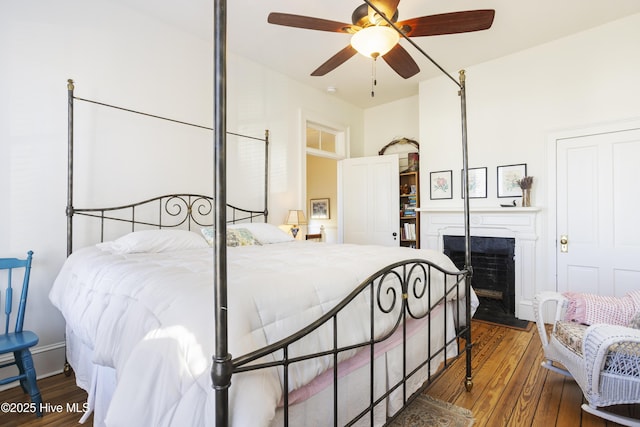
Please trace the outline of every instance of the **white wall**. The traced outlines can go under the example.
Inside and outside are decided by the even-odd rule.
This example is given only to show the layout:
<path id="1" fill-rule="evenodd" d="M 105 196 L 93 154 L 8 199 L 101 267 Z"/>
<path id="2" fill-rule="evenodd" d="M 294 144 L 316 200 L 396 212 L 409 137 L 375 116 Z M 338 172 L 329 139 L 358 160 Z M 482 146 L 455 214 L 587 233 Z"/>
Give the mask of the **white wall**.
<path id="1" fill-rule="evenodd" d="M 242 133 L 252 129 L 257 132 L 266 126 L 270 131 L 272 143 L 270 153 L 270 222 L 278 223 L 283 222 L 289 209 L 306 209 L 300 184 L 305 182 L 302 167 L 305 154 L 303 137 L 304 131 L 303 117 L 310 115 L 321 117 L 327 122 L 335 123 L 345 128 L 349 128 L 350 140 L 350 151 L 352 156 L 361 156 L 363 151 L 363 110 L 341 101 L 330 95 L 305 86 L 263 67 L 237 56 L 231 56 L 233 62 L 229 70 L 229 130 L 234 129 L 234 123 L 238 123 L 237 127 Z"/>
<path id="2" fill-rule="evenodd" d="M 365 110 L 364 121 L 365 119 L 364 133 L 365 147 L 364 156 L 374 156 L 378 155 L 378 151 L 392 141 L 403 137 L 416 140 L 420 143 L 419 134 L 419 97 L 416 95 Z"/>
<path id="3" fill-rule="evenodd" d="M 105 0 L 86 2 L 80 0 L 0 2 L 0 168 L 0 253 L 4 256 L 20 256 L 30 249 L 35 252 L 26 325 L 41 337 L 34 358 L 40 376 L 63 368 L 64 320 L 48 300 L 49 289 L 66 256 L 66 202 L 67 78 L 76 80 L 76 95 L 206 126 L 212 125 L 212 44 Z M 84 104 L 76 109 L 76 207 L 105 203 L 115 203 L 177 191 L 212 193 L 212 137 L 209 131 L 135 118 Z M 357 154 L 363 152 L 363 111 L 231 54 L 228 65 L 228 130 L 262 136 L 265 128 L 271 129 L 270 222 L 281 223 L 289 206 L 305 203 L 300 199 L 302 178 L 299 165 L 301 159 L 299 109 L 323 111 L 324 116 L 351 127 L 351 147 Z M 247 172 L 240 167 L 254 152 L 243 144 L 241 149 L 229 148 L 229 202 L 245 197 L 247 183 L 262 178 L 256 167 Z"/>
<path id="4" fill-rule="evenodd" d="M 547 188 L 555 184 L 547 179 L 548 136 L 557 131 L 625 120 L 640 117 L 640 86 L 635 79 L 640 73 L 640 56 L 635 54 L 640 41 L 640 15 L 633 16 L 578 34 L 493 61 L 466 69 L 468 126 L 469 167 L 488 167 L 488 199 L 471 199 L 471 207 L 496 206 L 506 200 L 496 198 L 496 166 L 526 162 L 529 175 L 534 176 L 532 204 L 540 208 L 536 264 L 536 290 L 555 289 L 553 273 L 547 270 L 548 251 L 552 250 L 554 242 L 547 235 L 547 224 L 555 218 L 547 209 Z M 447 78 L 438 78 L 420 83 L 420 127 L 422 187 L 422 207 L 462 206 L 460 195 L 460 170 L 462 166 L 460 142 L 460 107 L 457 87 Z M 453 200 L 429 200 L 428 171 L 453 169 Z M 458 70 L 450 70 L 455 77 Z"/>

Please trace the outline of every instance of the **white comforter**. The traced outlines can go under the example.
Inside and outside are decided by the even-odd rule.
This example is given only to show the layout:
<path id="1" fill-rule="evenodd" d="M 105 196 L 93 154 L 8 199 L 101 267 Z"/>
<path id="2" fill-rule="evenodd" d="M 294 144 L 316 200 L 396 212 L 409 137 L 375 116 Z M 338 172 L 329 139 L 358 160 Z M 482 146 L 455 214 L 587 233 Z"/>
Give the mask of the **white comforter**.
<path id="1" fill-rule="evenodd" d="M 94 363 L 115 368 L 119 377 L 107 417 L 108 426 L 152 425 L 157 426 L 212 425 L 215 411 L 210 375 L 211 356 L 214 352 L 212 250 L 208 248 L 149 254 L 145 253 L 118 255 L 92 247 L 78 251 L 70 256 L 53 285 L 49 298 L 63 314 L 71 330 L 94 354 Z M 285 337 L 321 316 L 374 272 L 391 263 L 409 258 L 425 258 L 451 271 L 457 270 L 449 258 L 435 251 L 350 245 L 332 245 L 307 242 L 292 242 L 271 245 L 228 248 L 228 292 L 229 352 L 236 357 Z M 275 369 L 262 372 L 238 374 L 232 379 L 230 419 L 233 426 L 268 426 L 282 395 L 281 381 Z M 292 375 L 292 389 L 305 384 L 328 367 L 330 362 L 322 360 L 300 367 Z M 352 314 L 341 320 L 350 326 L 342 340 L 355 342 L 368 338 L 368 321 L 353 321 Z M 308 351 L 330 345 L 332 337 L 325 330 L 317 334 L 317 341 L 307 340 L 292 351 Z M 381 333 L 387 331 L 392 321 L 381 319 L 375 330 Z M 434 300 L 442 295 L 432 294 Z"/>

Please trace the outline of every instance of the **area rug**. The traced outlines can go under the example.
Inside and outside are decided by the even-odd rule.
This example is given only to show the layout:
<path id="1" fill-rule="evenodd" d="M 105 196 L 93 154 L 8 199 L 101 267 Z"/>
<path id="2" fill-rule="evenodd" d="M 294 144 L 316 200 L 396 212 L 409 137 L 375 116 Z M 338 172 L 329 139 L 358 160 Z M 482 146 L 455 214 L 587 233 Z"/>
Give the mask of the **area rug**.
<path id="1" fill-rule="evenodd" d="M 436 399 L 424 394 L 419 394 L 401 413 L 389 426 L 396 427 L 468 427 L 473 425 L 474 419 L 470 410 Z"/>

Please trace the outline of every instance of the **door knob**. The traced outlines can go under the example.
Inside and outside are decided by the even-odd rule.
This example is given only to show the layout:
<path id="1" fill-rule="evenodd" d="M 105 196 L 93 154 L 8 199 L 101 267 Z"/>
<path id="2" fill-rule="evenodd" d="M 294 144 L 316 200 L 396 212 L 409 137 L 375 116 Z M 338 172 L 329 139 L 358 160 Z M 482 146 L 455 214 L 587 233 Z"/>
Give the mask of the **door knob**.
<path id="1" fill-rule="evenodd" d="M 560 238 L 560 244 L 561 252 L 565 253 L 568 252 L 568 236 L 566 235 L 561 235 Z"/>
<path id="2" fill-rule="evenodd" d="M 394 238 L 394 240 L 396 240 L 397 232 L 393 232 L 392 235 Z"/>

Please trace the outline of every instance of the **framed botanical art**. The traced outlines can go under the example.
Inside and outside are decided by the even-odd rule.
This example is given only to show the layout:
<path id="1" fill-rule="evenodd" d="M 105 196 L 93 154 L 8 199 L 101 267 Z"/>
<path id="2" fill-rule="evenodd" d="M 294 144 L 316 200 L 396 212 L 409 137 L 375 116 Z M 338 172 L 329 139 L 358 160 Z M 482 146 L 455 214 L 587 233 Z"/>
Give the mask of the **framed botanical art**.
<path id="1" fill-rule="evenodd" d="M 518 183 L 518 181 L 527 175 L 527 168 L 526 164 L 515 164 L 513 165 L 497 166 L 497 197 L 501 198 L 510 197 L 522 197 L 522 191 Z"/>
<path id="2" fill-rule="evenodd" d="M 323 198 L 321 199 L 310 199 L 310 213 L 309 215 L 311 219 L 330 219 L 329 198 Z"/>
<path id="3" fill-rule="evenodd" d="M 478 168 L 468 168 L 469 188 L 469 198 L 487 198 L 487 167 L 480 167 Z M 464 175 L 463 177 L 464 170 L 461 170 L 461 197 L 464 198 L 465 187 L 464 184 Z"/>
<path id="4" fill-rule="evenodd" d="M 444 171 L 438 171 L 430 173 L 430 197 L 432 200 L 443 199 L 452 199 L 452 170 L 448 170 Z"/>

